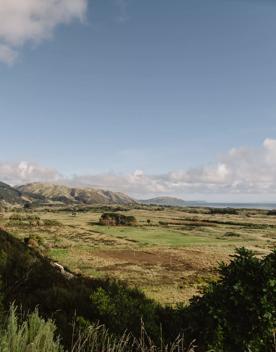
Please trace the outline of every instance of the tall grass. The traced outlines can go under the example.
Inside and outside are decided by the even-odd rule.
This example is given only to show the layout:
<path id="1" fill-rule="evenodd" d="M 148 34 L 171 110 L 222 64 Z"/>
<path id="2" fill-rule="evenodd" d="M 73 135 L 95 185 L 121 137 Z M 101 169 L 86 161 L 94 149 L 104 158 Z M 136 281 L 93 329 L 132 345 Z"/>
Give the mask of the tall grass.
<path id="1" fill-rule="evenodd" d="M 195 352 L 195 347 L 192 343 L 187 349 L 187 345 L 184 342 L 184 338 L 180 336 L 173 342 L 170 344 L 165 344 L 160 336 L 160 345 L 156 346 L 147 333 L 142 322 L 141 323 L 141 331 L 139 340 L 131 335 L 132 334 L 124 333 L 120 338 L 116 337 L 108 332 L 104 325 L 92 325 L 84 331 L 79 333 L 72 347 L 71 352 L 143 352 Z"/>
<path id="2" fill-rule="evenodd" d="M 58 339 L 55 338 L 55 334 L 56 328 L 53 322 L 50 320 L 45 321 L 44 319 L 40 318 L 37 311 L 28 315 L 26 321 L 20 322 L 17 316 L 15 307 L 12 305 L 7 319 L 2 328 L 0 334 L 0 351 L 3 352 L 62 352 L 63 349 Z"/>
<path id="3" fill-rule="evenodd" d="M 104 325 L 95 324 L 88 327 L 81 331 L 76 332 L 75 326 L 72 338 L 72 345 L 69 351 L 65 351 L 59 340 L 56 336 L 56 328 L 54 323 L 50 320 L 45 320 L 40 317 L 37 310 L 27 316 L 27 317 L 22 323 L 18 317 L 16 308 L 11 306 L 8 316 L 0 331 L 0 351 L 3 352 L 195 352 L 193 344 L 188 348 L 185 346 L 183 337 L 178 337 L 174 342 L 169 345 L 164 344 L 161 337 L 159 346 L 155 345 L 146 332 L 143 322 L 141 322 L 141 332 L 139 340 L 128 333 L 125 333 L 119 337 L 112 334 L 108 331 Z"/>

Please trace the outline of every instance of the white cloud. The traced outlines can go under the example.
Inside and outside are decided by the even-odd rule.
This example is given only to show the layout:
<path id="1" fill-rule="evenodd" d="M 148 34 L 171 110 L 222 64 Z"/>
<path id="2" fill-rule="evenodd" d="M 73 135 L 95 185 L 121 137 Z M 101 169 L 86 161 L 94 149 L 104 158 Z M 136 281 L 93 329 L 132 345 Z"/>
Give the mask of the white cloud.
<path id="1" fill-rule="evenodd" d="M 197 198 L 206 199 L 215 199 L 228 200 L 233 199 L 245 201 L 248 200 L 275 200 L 276 196 L 276 139 L 266 139 L 260 147 L 255 149 L 251 148 L 236 148 L 232 149 L 218 160 L 212 164 L 187 170 L 174 171 L 160 175 L 147 175 L 141 170 L 137 170 L 129 174 L 106 173 L 94 175 L 79 175 L 72 177 L 67 177 L 63 176 L 56 171 L 35 164 L 31 164 L 23 162 L 15 164 L 0 163 L 0 179 L 9 183 L 16 184 L 37 181 L 44 181 L 64 183 L 76 186 L 90 186 L 124 192 L 136 197 L 149 197 L 157 195 L 173 195 L 193 199 Z"/>
<path id="2" fill-rule="evenodd" d="M 234 196 L 246 199 L 253 195 L 257 198 L 261 195 L 268 199 L 276 196 L 276 140 L 272 139 L 266 139 L 260 147 L 256 149 L 248 148 L 236 148 L 231 150 L 214 163 L 200 167 L 187 170 L 174 171 L 161 175 L 146 175 L 140 169 L 129 175 L 98 175 L 78 176 L 73 179 L 73 183 L 86 185 L 91 184 L 123 191 L 136 196 L 150 196 L 158 194 L 184 196 L 193 198 L 194 194 L 198 195 L 203 198 L 214 198 L 218 195 L 233 197 Z"/>
<path id="3" fill-rule="evenodd" d="M 0 44 L 0 61 L 1 61 L 9 65 L 12 65 L 15 61 L 17 57 L 17 52 L 8 46 L 9 45 Z"/>
<path id="4" fill-rule="evenodd" d="M 276 193 L 276 140 L 270 139 L 266 139 L 261 147 L 257 149 L 244 148 L 232 149 L 216 163 L 199 168 L 175 173 L 171 173 L 166 176 L 168 182 L 175 182 L 178 188 L 188 191 L 198 191 L 204 193 L 215 193 L 219 192 L 226 193 L 238 193 L 242 194 L 253 193 Z"/>
<path id="5" fill-rule="evenodd" d="M 0 163 L 0 179 L 2 182 L 6 182 L 12 185 L 17 185 L 26 183 L 31 182 L 54 182 L 60 180 L 62 177 L 56 170 L 45 167 L 35 163 L 29 163 L 24 161 L 20 161 L 22 162 L 12 163 L 4 162 Z"/>
<path id="6" fill-rule="evenodd" d="M 90 175 L 86 175 L 76 176 L 68 181 L 71 185 L 78 186 L 93 186 L 97 188 L 104 188 L 109 189 L 115 191 L 127 193 L 133 196 L 138 197 L 144 195 L 162 193 L 166 192 L 168 189 L 167 185 L 165 184 L 159 176 L 153 176 L 145 175 L 142 170 L 137 170 L 132 173 L 125 175 L 112 173 L 106 174 Z"/>
<path id="7" fill-rule="evenodd" d="M 18 49 L 28 42 L 37 43 L 51 36 L 56 26 L 63 24 L 67 24 L 75 20 L 83 20 L 87 7 L 87 0 L 0 0 L 0 61 L 11 64 L 16 58 Z"/>

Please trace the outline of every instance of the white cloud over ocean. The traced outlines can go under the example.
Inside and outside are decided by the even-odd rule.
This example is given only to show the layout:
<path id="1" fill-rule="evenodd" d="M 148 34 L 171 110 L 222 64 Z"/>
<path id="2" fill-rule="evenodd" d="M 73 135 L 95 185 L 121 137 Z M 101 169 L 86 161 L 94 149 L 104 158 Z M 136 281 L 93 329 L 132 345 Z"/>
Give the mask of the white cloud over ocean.
<path id="1" fill-rule="evenodd" d="M 43 167 L 39 165 L 25 162 L 20 162 L 15 164 L 7 163 L 0 163 L 0 179 L 5 182 L 12 184 L 20 184 L 30 182 L 56 182 L 68 184 L 76 186 L 91 186 L 124 192 L 136 197 L 150 197 L 156 195 L 176 195 L 191 199 L 195 194 L 204 199 L 216 198 L 216 195 L 221 195 L 233 199 L 233 196 L 243 200 L 249 199 L 253 195 L 269 200 L 272 197 L 276 197 L 276 139 L 267 139 L 257 148 L 250 148 L 242 147 L 232 149 L 217 160 L 210 164 L 186 170 L 178 170 L 158 175 L 148 175 L 142 170 L 137 170 L 129 174 L 121 174 L 111 173 L 80 175 L 69 177 L 62 175 L 56 170 Z"/>
<path id="2" fill-rule="evenodd" d="M 12 64 L 16 59 L 18 55 L 18 51 L 27 43 L 38 43 L 51 37 L 55 28 L 61 24 L 68 24 L 75 20 L 83 20 L 85 16 L 87 8 L 87 0 L 0 0 L 0 60 L 8 64 Z"/>

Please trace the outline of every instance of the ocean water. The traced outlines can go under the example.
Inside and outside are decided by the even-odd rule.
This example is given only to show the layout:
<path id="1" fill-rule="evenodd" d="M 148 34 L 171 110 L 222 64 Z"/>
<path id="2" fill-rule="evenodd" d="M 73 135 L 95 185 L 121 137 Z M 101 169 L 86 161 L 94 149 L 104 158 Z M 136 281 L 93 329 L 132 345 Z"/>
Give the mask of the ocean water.
<path id="1" fill-rule="evenodd" d="M 269 210 L 276 209 L 276 203 L 209 203 L 208 202 L 204 203 L 198 204 L 198 206 L 203 207 L 225 208 L 229 208 L 244 209 L 242 208 L 249 209 L 258 209 Z M 192 206 L 196 206 L 195 204 Z"/>

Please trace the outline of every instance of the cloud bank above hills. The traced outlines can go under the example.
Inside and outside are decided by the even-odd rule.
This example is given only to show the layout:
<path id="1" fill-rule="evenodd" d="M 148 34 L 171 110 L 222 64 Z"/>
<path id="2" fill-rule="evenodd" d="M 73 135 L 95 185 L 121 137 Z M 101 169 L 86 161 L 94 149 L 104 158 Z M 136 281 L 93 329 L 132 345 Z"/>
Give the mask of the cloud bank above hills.
<path id="1" fill-rule="evenodd" d="M 16 59 L 21 48 L 28 43 L 38 43 L 51 37 L 56 27 L 61 24 L 68 24 L 75 20 L 83 21 L 87 8 L 88 0 L 46 0 L 0 0 L 0 61 L 11 65 Z"/>
<path id="2" fill-rule="evenodd" d="M 232 149 L 213 163 L 186 170 L 178 170 L 158 175 L 149 175 L 140 169 L 128 174 L 110 173 L 79 175 L 68 177 L 62 174 L 57 170 L 44 167 L 38 164 L 23 162 L 14 163 L 4 162 L 0 163 L 0 177 L 2 181 L 12 184 L 20 184 L 32 182 L 47 182 L 62 183 L 74 186 L 91 186 L 123 192 L 135 197 L 149 197 L 157 195 L 176 195 L 191 199 L 224 200 L 258 201 L 267 200 L 274 200 L 276 196 L 276 139 L 267 139 L 257 149 L 242 147 Z"/>

